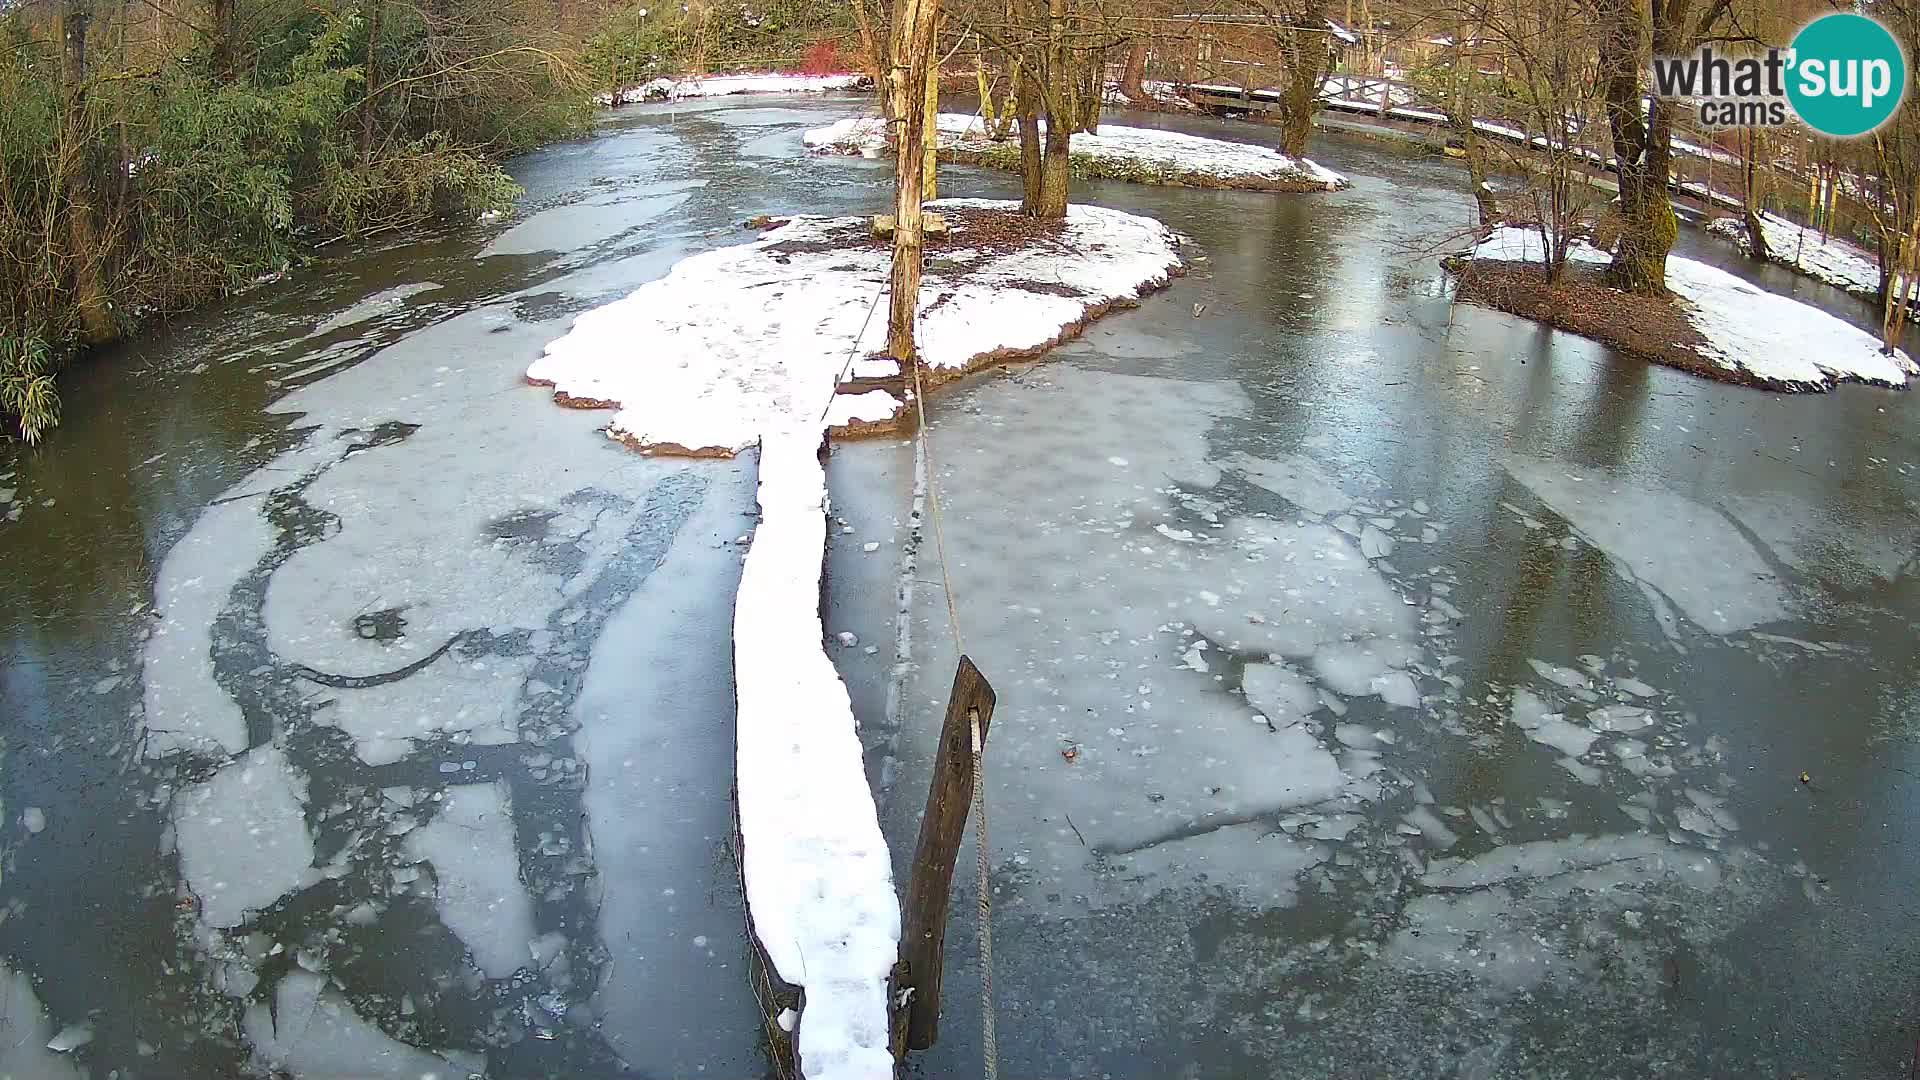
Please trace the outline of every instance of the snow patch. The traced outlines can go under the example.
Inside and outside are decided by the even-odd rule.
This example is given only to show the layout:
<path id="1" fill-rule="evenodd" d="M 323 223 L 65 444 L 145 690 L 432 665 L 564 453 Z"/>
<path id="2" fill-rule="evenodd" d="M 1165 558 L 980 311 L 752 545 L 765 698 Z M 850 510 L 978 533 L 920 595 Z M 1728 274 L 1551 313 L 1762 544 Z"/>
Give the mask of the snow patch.
<path id="1" fill-rule="evenodd" d="M 1762 211 L 1760 215 L 1761 229 L 1770 260 L 1806 276 L 1841 289 L 1856 296 L 1877 301 L 1881 277 L 1877 257 L 1842 237 L 1829 235 L 1823 239 L 1818 230 L 1808 229 L 1775 214 Z M 1750 241 L 1744 220 L 1738 217 L 1720 217 L 1708 223 L 1704 231 L 1733 242 L 1744 252 L 1750 249 Z M 1920 309 L 1912 316 L 1920 320 Z"/>
<path id="2" fill-rule="evenodd" d="M 761 441 L 758 501 L 762 518 L 744 567 L 734 610 L 734 653 L 737 690 L 737 784 L 746 894 L 755 932 L 782 980 L 806 988 L 797 1044 L 802 1074 L 812 1080 L 893 1076 L 894 1062 L 889 1048 L 886 980 L 897 954 L 900 919 L 887 851 L 866 777 L 848 692 L 823 650 L 819 600 L 826 525 L 825 478 L 817 454 L 821 433 L 773 432 Z"/>
<path id="3" fill-rule="evenodd" d="M 862 74 L 809 75 L 794 73 L 760 73 L 705 77 L 659 78 L 614 92 L 597 94 L 596 102 L 605 107 L 651 101 L 667 101 L 750 94 L 815 93 L 869 89 L 873 80 Z"/>
<path id="4" fill-rule="evenodd" d="M 1729 371 L 1737 371 L 1780 389 L 1826 389 L 1839 382 L 1854 381 L 1899 388 L 1920 370 L 1903 350 L 1888 356 L 1880 351 L 1879 338 L 1811 305 L 1757 287 L 1725 271 L 1682 256 L 1668 256 L 1665 279 L 1695 329 L 1708 341 L 1701 355 Z M 1475 248 L 1473 258 L 1506 261 L 1544 262 L 1544 244 L 1537 230 L 1510 226 L 1496 229 Z M 1581 240 L 1569 248 L 1568 261 L 1593 265 L 1610 265 L 1611 255 Z"/>
<path id="5" fill-rule="evenodd" d="M 530 367 L 527 378 L 573 400 L 618 405 L 608 434 L 637 446 L 730 455 L 752 444 L 763 430 L 797 421 L 834 425 L 890 420 L 905 404 L 883 390 L 848 399 L 833 392 L 850 355 L 883 351 L 887 320 L 868 316 L 882 300 L 892 252 L 867 240 L 867 218 L 797 218 L 752 242 L 692 256 L 620 301 L 587 312 Z M 1046 346 L 1096 308 L 1136 298 L 1181 265 L 1171 232 L 1155 220 L 1097 207 L 1074 205 L 1057 241 L 993 257 L 972 270 L 923 278 L 919 309 L 923 360 L 931 367 L 959 371 L 990 355 L 1033 351 Z M 929 207 L 1011 211 L 1014 204 L 984 200 L 941 200 Z M 957 261 L 970 254 L 962 224 L 940 256 Z M 1045 292 L 1020 288 L 1028 282 L 1047 282 Z"/>
<path id="6" fill-rule="evenodd" d="M 1333 190 L 1350 186 L 1347 178 L 1310 160 L 1290 157 L 1271 148 L 1157 129 L 1101 124 L 1097 134 L 1076 133 L 1071 140 L 1071 156 L 1156 173 L 1167 183 L 1212 181 L 1220 186 L 1293 190 L 1303 185 Z M 885 120 L 877 117 L 852 117 L 803 133 L 803 143 L 813 150 L 874 157 L 884 152 L 887 136 Z M 984 120 L 974 115 L 942 113 L 939 118 L 941 148 L 980 151 L 994 145 Z"/>

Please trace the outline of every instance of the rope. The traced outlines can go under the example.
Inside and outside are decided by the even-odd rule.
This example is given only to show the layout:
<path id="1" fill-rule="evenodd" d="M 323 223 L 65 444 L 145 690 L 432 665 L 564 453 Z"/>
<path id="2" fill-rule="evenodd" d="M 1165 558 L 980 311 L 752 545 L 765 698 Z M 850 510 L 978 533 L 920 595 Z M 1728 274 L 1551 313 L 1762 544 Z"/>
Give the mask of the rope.
<path id="1" fill-rule="evenodd" d="M 969 710 L 973 773 L 972 798 L 977 856 L 982 1045 L 985 1080 L 997 1080 L 997 1044 L 992 975 L 992 935 L 988 819 L 984 788 L 983 735 L 977 710 Z M 918 420 L 917 438 L 927 475 L 927 492 L 948 615 L 956 656 L 964 653 L 956 600 L 946 553 L 936 466 L 929 443 L 925 393 L 921 364 L 917 356 L 912 361 Z"/>
<path id="2" fill-rule="evenodd" d="M 855 334 L 847 356 L 839 373 L 834 382 L 834 393 L 829 395 L 818 422 L 823 424 L 830 413 L 840 384 L 844 382 L 882 296 L 887 294 L 886 282 L 882 282 L 871 303 L 859 331 Z"/>
<path id="3" fill-rule="evenodd" d="M 973 769 L 973 800 L 976 822 L 978 877 L 978 904 L 980 924 L 980 963 L 982 998 L 982 1035 L 985 1080 L 997 1080 L 997 1049 L 996 1024 L 993 1004 L 991 910 L 989 886 L 989 851 L 982 762 L 983 739 L 977 710 L 970 710 Z"/>

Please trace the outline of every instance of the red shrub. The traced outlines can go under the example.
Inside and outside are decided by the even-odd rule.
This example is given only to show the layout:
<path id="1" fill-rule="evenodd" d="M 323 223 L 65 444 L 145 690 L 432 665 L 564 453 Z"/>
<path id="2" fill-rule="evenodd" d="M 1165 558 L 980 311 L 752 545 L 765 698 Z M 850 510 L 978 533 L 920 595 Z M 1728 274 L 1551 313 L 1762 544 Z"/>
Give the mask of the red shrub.
<path id="1" fill-rule="evenodd" d="M 832 40 L 821 40 L 811 46 L 802 60 L 800 69 L 802 73 L 815 76 L 840 73 L 846 70 L 840 58 L 837 43 Z"/>

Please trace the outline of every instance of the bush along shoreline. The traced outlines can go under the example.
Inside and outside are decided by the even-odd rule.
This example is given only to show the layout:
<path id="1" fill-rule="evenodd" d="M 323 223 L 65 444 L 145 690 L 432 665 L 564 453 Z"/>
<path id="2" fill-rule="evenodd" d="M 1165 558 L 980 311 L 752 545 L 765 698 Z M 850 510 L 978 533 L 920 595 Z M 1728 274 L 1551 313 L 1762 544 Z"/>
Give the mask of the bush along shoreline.
<path id="1" fill-rule="evenodd" d="M 697 18 L 677 5 L 575 8 L 563 19 L 546 0 L 317 0 L 188 0 L 181 12 L 60 0 L 0 12 L 0 205 L 0 441 L 39 442 L 60 420 L 56 375 L 63 363 L 169 315 L 283 272 L 321 245 L 509 209 L 521 191 L 500 164 L 514 154 L 589 130 L 597 92 L 665 72 L 716 69 L 760 57 L 767 68 L 832 62 L 839 14 L 813 5 Z"/>

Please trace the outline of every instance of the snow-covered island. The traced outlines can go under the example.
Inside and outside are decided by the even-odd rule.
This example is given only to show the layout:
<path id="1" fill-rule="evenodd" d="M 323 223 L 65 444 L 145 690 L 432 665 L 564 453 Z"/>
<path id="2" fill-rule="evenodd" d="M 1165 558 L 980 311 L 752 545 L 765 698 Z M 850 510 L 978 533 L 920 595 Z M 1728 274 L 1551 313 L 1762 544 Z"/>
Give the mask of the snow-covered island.
<path id="1" fill-rule="evenodd" d="M 825 649 L 820 604 L 828 496 L 819 451 L 827 432 L 891 430 L 912 401 L 913 388 L 1051 346 L 1114 306 L 1130 304 L 1184 270 L 1172 233 L 1158 221 L 1103 208 L 1074 205 L 1063 222 L 1021 217 L 1015 203 L 948 199 L 927 205 L 948 220 L 948 235 L 931 239 L 918 308 L 922 373 L 910 381 L 893 360 L 874 357 L 885 345 L 890 242 L 874 239 L 867 217 L 801 217 L 778 223 L 751 242 L 693 256 L 623 299 L 584 314 L 526 373 L 564 403 L 618 408 L 608 434 L 647 452 L 730 456 L 758 445 L 758 518 L 735 601 L 736 785 L 742 868 L 750 922 L 775 988 L 779 1028 L 790 1035 L 801 1075 L 814 1080 L 886 1080 L 895 1074 L 889 1045 L 888 978 L 898 956 L 900 914 L 849 695 Z"/>
<path id="2" fill-rule="evenodd" d="M 604 107 L 638 103 L 755 94 L 815 93 L 872 89 L 872 78 L 861 74 L 809 75 L 784 71 L 724 76 L 704 76 L 661 77 L 613 92 L 604 92 L 596 96 L 597 103 Z"/>
<path id="3" fill-rule="evenodd" d="M 1879 338 L 1813 306 L 1757 287 L 1726 271 L 1675 254 L 1667 259 L 1666 280 L 1672 298 L 1632 297 L 1592 280 L 1611 260 L 1610 254 L 1581 240 L 1569 250 L 1568 282 L 1550 296 L 1539 268 L 1544 245 L 1536 229 L 1508 226 L 1493 230 L 1461 263 L 1461 298 L 1546 321 L 1648 359 L 1724 381 L 1787 392 L 1828 390 L 1839 382 L 1858 382 L 1903 389 L 1920 370 L 1905 352 L 1882 353 Z"/>
<path id="4" fill-rule="evenodd" d="M 1271 148 L 1162 130 L 1101 124 L 1098 134 L 1074 134 L 1069 158 L 1073 175 L 1088 179 L 1115 179 L 1148 184 L 1280 192 L 1331 191 L 1350 186 L 1347 178 L 1308 159 L 1290 157 Z M 1012 134 L 995 141 L 984 120 L 976 116 L 940 113 L 939 151 L 941 159 L 1017 172 L 1020 168 L 1019 142 Z M 873 157 L 883 153 L 887 139 L 885 120 L 875 117 L 851 117 L 804 133 L 803 141 L 811 151 Z"/>
<path id="5" fill-rule="evenodd" d="M 727 456 L 753 445 L 772 427 L 829 427 L 845 433 L 893 430 L 910 400 L 903 374 L 892 360 L 871 357 L 884 349 L 890 242 L 873 238 L 866 217 L 793 217 L 748 243 L 692 256 L 622 300 L 587 312 L 528 369 L 528 381 L 553 387 L 557 401 L 573 406 L 618 408 L 608 434 L 643 452 Z M 920 301 L 919 339 L 927 378 L 941 381 L 998 360 L 1042 351 L 1115 305 L 1126 305 L 1184 271 L 1172 233 L 1156 220 L 1099 207 L 1074 205 L 1063 222 L 1040 222 L 1017 215 L 1016 204 L 982 200 L 941 200 L 927 205 L 947 218 L 950 235 L 930 239 Z"/>

